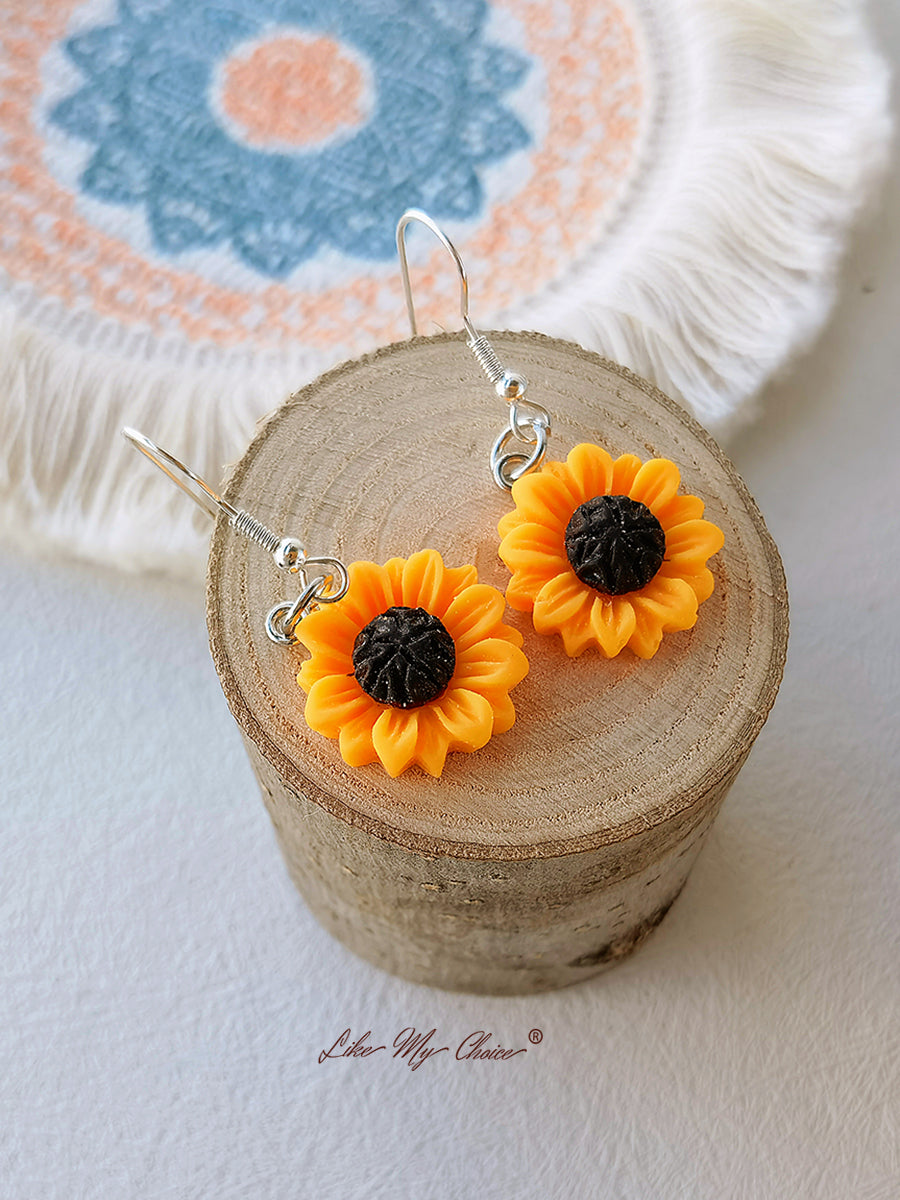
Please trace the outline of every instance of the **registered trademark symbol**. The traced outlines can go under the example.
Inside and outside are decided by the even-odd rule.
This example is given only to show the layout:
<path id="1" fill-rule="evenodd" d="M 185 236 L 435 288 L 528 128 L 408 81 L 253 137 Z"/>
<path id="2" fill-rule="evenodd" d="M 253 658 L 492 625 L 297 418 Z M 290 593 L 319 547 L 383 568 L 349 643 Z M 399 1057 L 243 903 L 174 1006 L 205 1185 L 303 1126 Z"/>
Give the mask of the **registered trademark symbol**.
<path id="1" fill-rule="evenodd" d="M 528 1037 L 531 1044 L 539 1044 L 543 1038 L 543 1034 L 540 1028 L 534 1028 L 530 1030 Z"/>

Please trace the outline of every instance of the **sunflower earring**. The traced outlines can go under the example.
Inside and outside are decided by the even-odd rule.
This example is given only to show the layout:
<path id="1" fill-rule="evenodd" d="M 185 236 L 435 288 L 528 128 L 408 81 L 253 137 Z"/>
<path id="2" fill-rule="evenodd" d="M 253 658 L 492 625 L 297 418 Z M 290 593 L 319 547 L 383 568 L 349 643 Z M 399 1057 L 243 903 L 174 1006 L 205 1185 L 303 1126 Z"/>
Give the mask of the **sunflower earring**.
<path id="1" fill-rule="evenodd" d="M 532 613 L 534 628 L 540 634 L 559 634 L 567 655 L 576 657 L 592 646 L 611 659 L 627 647 L 641 658 L 653 658 L 665 633 L 690 629 L 696 623 L 699 605 L 711 595 L 715 582 L 706 562 L 722 547 L 725 537 L 717 526 L 703 518 L 704 502 L 696 496 L 679 493 L 679 468 L 666 458 L 643 461 L 629 453 L 615 459 L 602 447 L 584 442 L 570 451 L 565 462 L 544 461 L 551 430 L 551 418 L 546 408 L 525 399 L 527 380 L 504 366 L 485 335 L 477 332 L 468 316 L 468 281 L 459 253 L 428 214 L 412 209 L 399 220 L 397 235 L 401 272 L 412 333 L 417 331 L 404 238 L 407 225 L 416 220 L 431 229 L 454 258 L 461 280 L 461 312 L 469 346 L 500 398 L 509 403 L 509 422 L 494 443 L 489 463 L 497 486 L 510 492 L 516 507 L 499 521 L 499 555 L 512 574 L 505 597 L 512 608 Z"/>
<path id="2" fill-rule="evenodd" d="M 225 515 L 230 526 L 271 553 L 277 566 L 301 584 L 296 600 L 276 603 L 263 619 L 269 640 L 283 646 L 304 645 L 311 655 L 301 666 L 297 681 L 306 694 L 304 716 L 311 730 L 338 741 L 342 758 L 353 768 L 379 761 L 393 778 L 414 764 L 439 778 L 449 751 L 472 752 L 512 727 L 516 715 L 508 693 L 529 671 L 519 632 L 503 623 L 505 600 L 497 589 L 478 582 L 475 566 L 446 567 L 437 551 L 426 549 L 381 565 L 366 561 L 345 564 L 335 557 L 310 557 L 299 539 L 277 535 L 245 511 L 234 508 L 186 466 L 136 430 L 124 429 L 122 434 L 210 516 Z"/>

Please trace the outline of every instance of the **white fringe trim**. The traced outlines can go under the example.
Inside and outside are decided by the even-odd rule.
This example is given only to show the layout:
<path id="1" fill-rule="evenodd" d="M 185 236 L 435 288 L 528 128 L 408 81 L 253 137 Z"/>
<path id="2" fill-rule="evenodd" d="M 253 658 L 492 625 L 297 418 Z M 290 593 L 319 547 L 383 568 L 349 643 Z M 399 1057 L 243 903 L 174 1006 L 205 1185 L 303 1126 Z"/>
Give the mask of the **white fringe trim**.
<path id="1" fill-rule="evenodd" d="M 542 301 L 512 315 L 510 325 L 572 338 L 654 381 L 664 392 L 682 401 L 720 438 L 751 417 L 756 392 L 820 331 L 834 301 L 838 268 L 850 222 L 869 199 L 887 162 L 891 131 L 888 68 L 871 46 L 862 4 L 841 0 L 669 0 L 666 26 L 656 26 L 662 6 L 654 5 L 647 16 L 649 40 L 663 79 L 662 123 L 649 147 L 655 179 L 639 210 L 628 214 L 612 239 Z"/>
<path id="2" fill-rule="evenodd" d="M 238 380 L 226 372 L 167 366 L 151 366 L 75 346 L 27 326 L 10 305 L 0 305 L 0 522 L 10 539 L 42 553 L 52 548 L 74 556 L 129 570 L 154 569 L 177 575 L 200 577 L 212 523 L 158 472 L 144 467 L 119 432 L 125 424 L 145 431 L 215 485 L 250 441 L 256 421 L 292 390 L 292 383 L 272 369 Z"/>
<path id="3" fill-rule="evenodd" d="M 720 434 L 748 415 L 750 401 L 761 385 L 820 330 L 833 302 L 837 266 L 849 223 L 869 194 L 888 153 L 887 68 L 870 46 L 859 5 L 831 0 L 669 0 L 671 21 L 648 31 L 659 63 L 675 64 L 664 78 L 663 117 L 650 145 L 652 186 L 616 225 L 615 234 L 573 274 L 497 324 L 536 329 L 579 341 L 655 381 L 667 393 L 683 399 L 707 426 Z M 321 366 L 310 353 L 305 364 L 263 365 L 247 374 L 141 362 L 73 345 L 31 327 L 9 302 L 0 305 L 0 526 L 18 541 L 130 569 L 152 568 L 195 577 L 202 571 L 208 524 L 165 479 L 142 467 L 117 433 L 124 423 L 141 428 L 215 482 L 246 445 L 257 420 Z"/>

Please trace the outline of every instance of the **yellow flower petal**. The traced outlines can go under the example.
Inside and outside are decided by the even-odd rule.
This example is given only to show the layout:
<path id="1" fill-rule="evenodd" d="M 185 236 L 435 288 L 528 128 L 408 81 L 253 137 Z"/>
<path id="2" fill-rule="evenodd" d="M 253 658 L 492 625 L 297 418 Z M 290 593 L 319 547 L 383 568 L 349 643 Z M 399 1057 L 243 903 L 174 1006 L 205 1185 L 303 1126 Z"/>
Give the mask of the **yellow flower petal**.
<path id="1" fill-rule="evenodd" d="M 446 729 L 432 710 L 427 706 L 418 711 L 418 735 L 416 760 L 432 777 L 441 777 L 449 747 L 449 740 Z"/>
<path id="2" fill-rule="evenodd" d="M 362 628 L 378 615 L 397 602 L 394 597 L 394 591 L 388 572 L 383 566 L 368 561 L 359 561 L 349 564 L 349 585 L 347 595 L 332 608 L 341 611 L 357 623 L 358 630 Z M 301 630 L 306 623 L 305 619 L 300 626 Z"/>
<path id="3" fill-rule="evenodd" d="M 365 766 L 375 761 L 378 757 L 373 745 L 372 730 L 381 710 L 381 706 L 373 704 L 365 714 L 346 724 L 341 728 L 339 736 L 339 748 L 342 757 L 347 764 L 354 767 Z"/>
<path id="4" fill-rule="evenodd" d="M 456 594 L 478 578 L 474 567 L 446 568 L 439 553 L 429 548 L 414 554 L 406 561 L 402 578 L 402 597 L 398 602 L 409 607 L 420 607 L 441 618 Z"/>
<path id="5" fill-rule="evenodd" d="M 570 657 L 578 657 L 588 648 L 596 645 L 596 639 L 588 614 L 586 618 L 581 618 L 563 625 L 558 631 L 562 639 L 565 652 Z"/>
<path id="6" fill-rule="evenodd" d="M 708 568 L 704 568 L 695 574 L 685 577 L 685 581 L 694 591 L 699 605 L 709 598 L 713 594 L 715 583 L 713 574 Z"/>
<path id="7" fill-rule="evenodd" d="M 430 711 L 439 721 L 449 736 L 449 749 L 475 750 L 483 747 L 491 737 L 494 721 L 494 713 L 490 702 L 485 696 L 464 687 L 451 686 L 442 697 L 430 706 Z"/>
<path id="8" fill-rule="evenodd" d="M 559 531 L 561 537 L 574 511 L 584 498 L 579 496 L 574 481 L 562 479 L 545 471 L 539 471 L 522 477 L 513 484 L 511 495 L 520 512 L 529 520 Z"/>
<path id="9" fill-rule="evenodd" d="M 613 461 L 607 451 L 593 444 L 583 443 L 573 448 L 567 456 L 567 465 L 577 487 L 579 497 L 577 505 L 596 496 L 608 493 L 613 477 Z"/>
<path id="10" fill-rule="evenodd" d="M 464 589 L 450 604 L 442 618 L 445 627 L 453 639 L 458 653 L 480 639 L 495 636 L 506 608 L 504 597 L 497 589 L 485 584 L 476 584 Z"/>
<path id="11" fill-rule="evenodd" d="M 561 480 L 569 487 L 572 483 L 572 478 L 566 463 L 553 460 L 547 460 L 542 463 L 538 469 L 542 472 L 548 473 Z"/>
<path id="12" fill-rule="evenodd" d="M 516 611 L 528 612 L 533 609 L 534 600 L 543 583 L 543 576 L 530 576 L 520 572 L 513 574 L 507 587 L 506 598 L 508 605 Z"/>
<path id="13" fill-rule="evenodd" d="M 500 544 L 498 554 L 513 574 L 506 591 L 507 602 L 512 608 L 523 611 L 530 611 L 542 587 L 553 578 L 570 570 L 561 535 L 535 523 L 527 522 L 513 529 Z"/>
<path id="14" fill-rule="evenodd" d="M 297 680 L 303 690 L 308 692 L 313 684 L 318 680 L 330 676 L 347 676 L 353 673 L 352 654 L 327 647 L 319 647 L 313 655 L 301 665 Z"/>
<path id="15" fill-rule="evenodd" d="M 636 629 L 636 616 L 631 602 L 627 597 L 597 596 L 594 600 L 591 611 L 591 627 L 599 647 L 606 656 L 610 658 L 617 656 L 629 641 Z"/>
<path id="16" fill-rule="evenodd" d="M 497 527 L 499 536 L 501 540 L 514 528 L 525 522 L 525 518 L 516 507 L 511 510 L 504 514 L 498 523 Z"/>
<path id="17" fill-rule="evenodd" d="M 565 552 L 563 534 L 534 522 L 527 522 L 513 529 L 501 542 L 498 551 L 501 558 L 511 570 L 542 577 L 544 582 L 571 568 Z"/>
<path id="18" fill-rule="evenodd" d="M 301 620 L 296 631 L 298 640 L 315 656 L 322 655 L 330 659 L 337 655 L 342 657 L 342 661 L 350 663 L 354 642 L 362 626 L 359 620 L 352 615 L 345 606 L 345 598 L 333 605 L 323 606 Z M 353 670 L 351 664 L 346 670 Z"/>
<path id="19" fill-rule="evenodd" d="M 524 637 L 520 630 L 507 624 L 500 624 L 497 628 L 496 632 L 494 636 L 500 637 L 519 649 L 524 645 Z"/>
<path id="20" fill-rule="evenodd" d="M 395 557 L 385 562 L 384 567 L 391 585 L 391 592 L 394 598 L 393 603 L 395 604 L 399 603 L 399 598 L 402 594 L 402 583 L 403 571 L 407 560 L 400 557 Z"/>
<path id="21" fill-rule="evenodd" d="M 407 559 L 403 569 L 400 603 L 411 608 L 421 607 L 430 612 L 435 612 L 435 606 L 439 606 L 440 593 L 444 582 L 444 571 L 442 559 L 436 551 L 426 549 L 413 554 Z"/>
<path id="22" fill-rule="evenodd" d="M 445 572 L 448 582 L 449 596 L 450 600 L 466 588 L 478 583 L 477 570 L 474 565 L 467 565 L 456 568 L 445 568 Z"/>
<path id="23" fill-rule="evenodd" d="M 634 455 L 626 454 L 616 459 L 613 464 L 613 474 L 609 494 L 618 495 L 629 495 L 635 478 L 642 465 L 641 460 Z"/>
<path id="24" fill-rule="evenodd" d="M 666 504 L 676 494 L 680 481 L 680 473 L 674 463 L 665 459 L 652 459 L 643 464 L 635 477 L 630 489 L 629 494 L 633 499 L 643 503 L 656 515 L 657 510 Z"/>
<path id="25" fill-rule="evenodd" d="M 391 777 L 398 777 L 416 758 L 418 724 L 418 710 L 403 710 L 389 707 L 379 715 L 372 729 L 372 741 L 374 749 L 385 769 Z"/>
<path id="26" fill-rule="evenodd" d="M 655 578 L 669 578 L 681 579 L 691 587 L 700 605 L 712 595 L 715 583 L 713 573 L 705 566 L 688 573 L 684 572 L 678 563 L 668 563 L 664 562 Z"/>
<path id="27" fill-rule="evenodd" d="M 536 631 L 543 634 L 555 632 L 571 621 L 587 623 L 595 592 L 580 581 L 570 568 L 543 585 L 537 597 L 534 607 L 534 626 Z"/>
<path id="28" fill-rule="evenodd" d="M 665 530 L 687 521 L 702 518 L 705 506 L 701 498 L 691 495 L 676 495 L 669 500 L 656 508 L 655 514 Z"/>
<path id="29" fill-rule="evenodd" d="M 482 693 L 489 690 L 510 689 L 522 680 L 528 672 L 528 661 L 524 653 L 517 647 L 500 638 L 486 638 L 457 653 L 456 668 L 450 686 L 473 690 Z"/>
<path id="30" fill-rule="evenodd" d="M 318 680 L 311 686 L 306 700 L 305 718 L 310 728 L 329 737 L 337 737 L 343 725 L 361 717 L 369 711 L 373 703 L 372 699 L 362 690 L 355 678 L 333 675 Z"/>
<path id="31" fill-rule="evenodd" d="M 516 716 L 512 700 L 505 691 L 491 691 L 483 694 L 493 709 L 493 726 L 492 737 L 506 732 L 514 725 Z"/>
<path id="32" fill-rule="evenodd" d="M 658 649 L 664 632 L 685 630 L 690 628 L 696 623 L 698 602 L 693 588 L 682 579 L 662 577 L 658 574 L 641 592 L 630 593 L 629 599 L 634 611 L 636 622 L 635 630 L 628 642 L 629 646 L 639 657 L 652 658 Z"/>
<path id="33" fill-rule="evenodd" d="M 679 525 L 666 529 L 666 561 L 677 562 L 687 573 L 706 564 L 707 559 L 720 550 L 724 542 L 724 535 L 720 529 L 711 522 L 701 519 L 686 521 Z"/>

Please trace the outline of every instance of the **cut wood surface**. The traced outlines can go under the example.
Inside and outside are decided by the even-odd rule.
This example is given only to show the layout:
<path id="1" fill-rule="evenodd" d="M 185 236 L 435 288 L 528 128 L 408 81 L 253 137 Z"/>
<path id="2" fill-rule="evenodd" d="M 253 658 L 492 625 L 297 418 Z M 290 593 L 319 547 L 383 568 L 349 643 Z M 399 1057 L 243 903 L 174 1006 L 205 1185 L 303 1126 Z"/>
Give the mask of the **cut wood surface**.
<path id="1" fill-rule="evenodd" d="M 529 397 L 548 408 L 554 419 L 549 458 L 562 459 L 578 441 L 596 442 L 614 454 L 672 458 L 682 470 L 682 490 L 701 496 L 726 545 L 710 563 L 717 585 L 692 631 L 666 635 L 657 656 L 645 662 L 627 650 L 611 661 L 592 651 L 569 660 L 559 639 L 537 636 L 526 613 L 507 615 L 523 632 L 531 672 L 513 692 L 517 724 L 474 754 L 452 754 L 439 781 L 415 767 L 391 780 L 377 763 L 361 769 L 344 765 L 335 743 L 307 729 L 296 674 L 305 652 L 271 644 L 263 630 L 267 610 L 298 589 L 266 553 L 218 521 L 212 542 L 208 582 L 210 645 L 229 705 L 243 732 L 292 873 L 319 916 L 347 942 L 391 970 L 448 986 L 517 991 L 569 981 L 599 967 L 618 936 L 622 954 L 676 895 L 704 832 L 767 716 L 781 679 L 787 641 L 787 597 L 779 556 L 751 497 L 723 452 L 683 410 L 642 379 L 572 344 L 530 333 L 490 334 L 502 359 L 529 377 Z M 381 562 L 431 546 L 450 564 L 475 563 L 481 580 L 504 589 L 509 574 L 497 556 L 497 522 L 512 501 L 491 482 L 487 455 L 507 415 L 459 334 L 401 342 L 321 376 L 271 415 L 231 474 L 226 497 L 276 530 L 302 538 L 310 553 Z M 595 920 L 601 893 L 644 872 L 652 882 L 611 921 Z M 454 921 L 464 921 L 457 966 L 440 966 L 425 944 L 443 938 Z M 519 973 L 502 977 L 504 953 Z M 505 931 L 518 938 L 515 950 L 501 944 Z"/>

